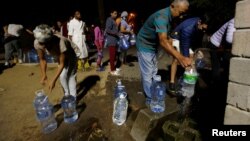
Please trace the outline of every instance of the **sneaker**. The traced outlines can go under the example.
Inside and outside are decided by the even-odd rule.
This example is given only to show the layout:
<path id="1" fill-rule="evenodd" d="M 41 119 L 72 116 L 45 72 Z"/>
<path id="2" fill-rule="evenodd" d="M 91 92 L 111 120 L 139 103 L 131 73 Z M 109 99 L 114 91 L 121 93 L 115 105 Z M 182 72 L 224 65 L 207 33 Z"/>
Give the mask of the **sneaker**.
<path id="1" fill-rule="evenodd" d="M 128 66 L 131 67 L 136 66 L 132 63 L 129 63 Z"/>
<path id="2" fill-rule="evenodd" d="M 122 70 L 120 68 L 116 68 L 116 71 L 119 72 Z"/>
<path id="3" fill-rule="evenodd" d="M 175 94 L 176 90 L 175 88 L 175 84 L 173 83 L 169 83 L 169 91 L 171 94 Z"/>
<path id="4" fill-rule="evenodd" d="M 23 63 L 22 59 L 18 59 L 18 63 L 21 64 Z"/>
<path id="5" fill-rule="evenodd" d="M 106 69 L 102 67 L 99 67 L 99 69 L 98 67 L 96 71 L 101 72 L 99 71 L 104 71 Z"/>
<path id="6" fill-rule="evenodd" d="M 9 66 L 9 62 L 5 62 L 4 66 Z"/>
<path id="7" fill-rule="evenodd" d="M 119 76 L 120 75 L 118 71 L 111 71 L 110 74 L 114 76 Z"/>

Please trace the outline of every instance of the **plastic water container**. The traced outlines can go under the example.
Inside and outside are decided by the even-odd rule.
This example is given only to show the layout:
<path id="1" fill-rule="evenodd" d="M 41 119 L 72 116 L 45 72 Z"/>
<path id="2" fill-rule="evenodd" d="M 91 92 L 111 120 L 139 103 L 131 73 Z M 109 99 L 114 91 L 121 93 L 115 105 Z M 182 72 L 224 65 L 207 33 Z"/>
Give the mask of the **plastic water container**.
<path id="1" fill-rule="evenodd" d="M 150 104 L 150 108 L 152 112 L 156 113 L 160 113 L 165 111 L 165 103 L 166 89 L 166 85 L 162 82 L 161 81 L 161 76 L 159 75 L 157 75 L 153 77 L 153 83 L 151 89 L 152 100 L 151 100 Z"/>
<path id="2" fill-rule="evenodd" d="M 39 62 L 39 58 L 35 49 L 32 49 L 28 51 L 29 52 L 24 53 L 23 61 L 26 63 L 38 63 Z"/>
<path id="3" fill-rule="evenodd" d="M 56 61 L 55 57 L 51 55 L 47 54 L 45 54 L 45 56 L 47 63 L 55 63 Z"/>
<path id="4" fill-rule="evenodd" d="M 190 69 L 186 69 L 184 73 L 183 80 L 183 85 L 181 89 L 182 93 L 183 96 L 186 97 L 192 97 L 194 94 L 195 85 L 198 78 L 198 74 L 195 68 L 193 67 Z"/>
<path id="5" fill-rule="evenodd" d="M 130 43 L 132 46 L 136 44 L 136 35 L 134 34 L 133 33 L 130 37 Z"/>
<path id="6" fill-rule="evenodd" d="M 114 124 L 115 122 L 115 124 L 120 126 L 121 125 L 125 123 L 127 116 L 128 101 L 127 100 L 127 93 L 123 92 L 123 93 L 118 96 L 120 97 L 118 97 L 114 100 L 113 109 L 113 113 L 112 118 Z"/>
<path id="7" fill-rule="evenodd" d="M 196 69 L 203 69 L 206 65 L 204 58 L 204 56 L 203 52 L 198 50 L 198 51 L 195 52 L 194 57 L 194 61 Z"/>
<path id="8" fill-rule="evenodd" d="M 123 83 L 121 81 L 119 78 L 116 82 L 116 84 L 114 92 L 114 99 L 118 98 L 121 93 L 126 92 L 125 90 L 125 86 L 121 84 Z"/>
<path id="9" fill-rule="evenodd" d="M 43 90 L 40 90 L 36 91 L 36 96 L 33 104 L 35 109 L 36 113 L 37 120 L 39 120 L 41 124 L 43 133 L 47 134 L 52 132 L 53 131 L 57 128 L 57 121 L 56 121 L 54 116 L 53 107 L 50 103 L 47 96 L 45 94 Z"/>
<path id="10" fill-rule="evenodd" d="M 126 36 L 122 35 L 121 35 L 119 40 L 118 43 L 119 47 L 123 50 L 127 50 L 130 46 L 130 42 L 127 40 Z"/>
<path id="11" fill-rule="evenodd" d="M 68 96 L 64 96 L 61 102 L 61 105 L 63 109 L 64 113 L 64 122 L 67 123 L 71 123 L 75 122 L 78 118 L 78 113 L 76 109 L 76 99 L 75 97 L 71 95 L 66 95 Z"/>

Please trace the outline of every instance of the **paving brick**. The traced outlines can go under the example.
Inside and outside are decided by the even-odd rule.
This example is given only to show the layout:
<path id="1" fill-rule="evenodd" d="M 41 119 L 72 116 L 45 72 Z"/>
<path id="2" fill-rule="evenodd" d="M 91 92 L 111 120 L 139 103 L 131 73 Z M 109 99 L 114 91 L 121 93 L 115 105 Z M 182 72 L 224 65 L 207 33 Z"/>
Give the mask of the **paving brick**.
<path id="1" fill-rule="evenodd" d="M 164 139 L 167 141 L 201 141 L 201 136 L 199 132 L 196 128 L 194 128 L 196 124 L 195 122 L 189 119 L 186 119 L 181 123 L 174 121 L 170 121 L 170 120 L 165 122 L 162 127 L 164 134 Z"/>
<path id="2" fill-rule="evenodd" d="M 234 32 L 233 44 L 232 53 L 232 54 L 237 56 L 241 56 L 250 57 L 250 48 L 248 46 L 250 43 L 250 29 L 239 29 Z"/>
<path id="3" fill-rule="evenodd" d="M 249 28 L 250 26 L 250 13 L 249 15 L 250 11 L 250 2 L 249 0 L 245 0 L 243 1 L 238 1 L 236 5 L 235 20 L 235 27 L 238 28 Z"/>
<path id="4" fill-rule="evenodd" d="M 234 106 L 244 110 L 246 111 L 250 111 L 250 97 L 249 93 L 250 91 L 250 87 L 247 85 L 238 84 L 238 83 L 229 82 L 228 87 L 227 103 Z"/>
<path id="5" fill-rule="evenodd" d="M 145 141 L 148 136 L 148 135 L 152 129 L 156 126 L 157 122 L 157 119 L 161 118 L 161 116 L 156 114 L 155 114 L 148 109 L 147 108 L 145 109 L 140 110 L 139 114 L 138 114 L 136 119 L 134 123 L 130 135 L 137 141 Z"/>
<path id="6" fill-rule="evenodd" d="M 234 57 L 230 60 L 230 67 L 229 80 L 235 82 L 247 85 L 250 85 L 250 74 L 249 76 L 250 68 L 250 59 L 246 58 Z"/>
<path id="7" fill-rule="evenodd" d="M 224 121 L 224 124 L 227 125 L 249 125 L 250 123 L 250 112 L 247 112 L 243 110 L 241 110 L 233 106 L 229 105 L 226 106 Z"/>

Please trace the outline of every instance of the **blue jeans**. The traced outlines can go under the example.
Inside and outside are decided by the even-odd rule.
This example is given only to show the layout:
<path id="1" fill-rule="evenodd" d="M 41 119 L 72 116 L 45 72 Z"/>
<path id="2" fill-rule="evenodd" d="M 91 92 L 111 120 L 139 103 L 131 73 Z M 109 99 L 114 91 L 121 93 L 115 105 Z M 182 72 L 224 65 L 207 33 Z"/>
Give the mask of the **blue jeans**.
<path id="1" fill-rule="evenodd" d="M 156 75 L 158 70 L 157 61 L 157 57 L 156 53 L 144 52 L 137 51 L 138 60 L 140 68 L 141 74 L 142 83 L 144 91 L 146 95 L 146 98 L 151 99 L 151 88 L 153 76 L 155 76 Z"/>

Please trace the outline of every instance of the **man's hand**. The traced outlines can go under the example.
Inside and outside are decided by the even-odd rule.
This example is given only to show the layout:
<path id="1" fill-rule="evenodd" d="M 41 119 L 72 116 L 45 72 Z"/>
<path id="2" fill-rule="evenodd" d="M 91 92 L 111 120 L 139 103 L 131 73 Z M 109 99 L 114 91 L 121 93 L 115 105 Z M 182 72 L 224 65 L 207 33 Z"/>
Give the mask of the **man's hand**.
<path id="1" fill-rule="evenodd" d="M 179 60 L 178 58 L 178 60 L 182 67 L 186 68 L 187 67 L 191 66 L 192 62 L 192 59 L 187 57 L 182 56 L 182 58 L 181 56 Z"/>

